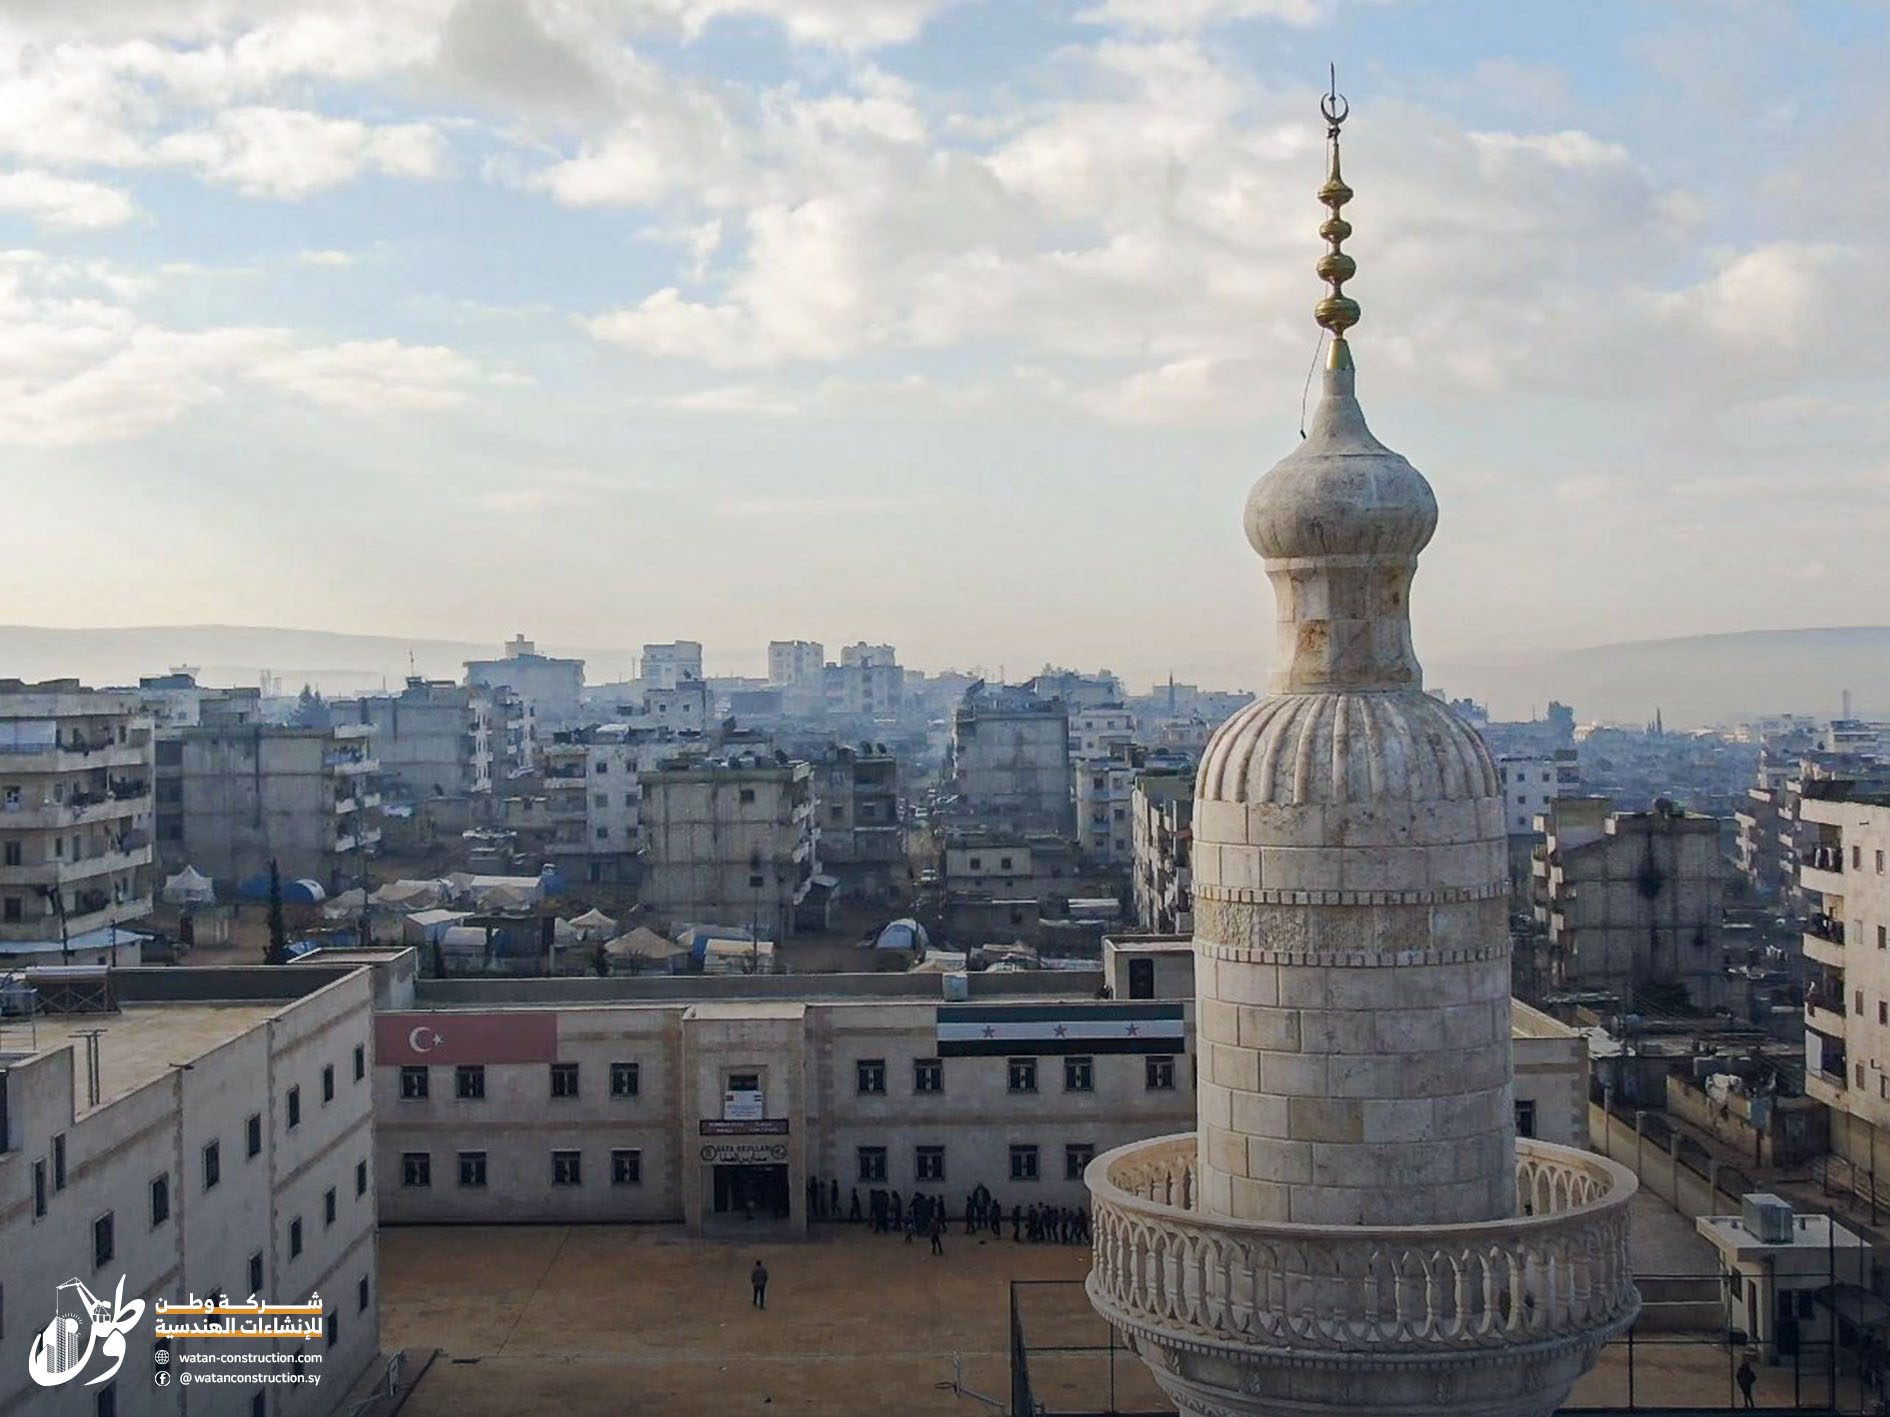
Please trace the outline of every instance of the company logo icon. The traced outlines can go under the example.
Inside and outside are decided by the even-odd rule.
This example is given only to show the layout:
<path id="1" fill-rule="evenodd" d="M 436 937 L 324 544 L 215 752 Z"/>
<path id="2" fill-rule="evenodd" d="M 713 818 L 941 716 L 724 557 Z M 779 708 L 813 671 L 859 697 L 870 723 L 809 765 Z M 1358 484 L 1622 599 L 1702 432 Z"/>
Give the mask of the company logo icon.
<path id="1" fill-rule="evenodd" d="M 45 1387 L 61 1386 L 81 1373 L 91 1362 L 96 1347 L 102 1358 L 111 1360 L 109 1368 L 87 1382 L 86 1386 L 107 1382 L 120 1370 L 126 1351 L 125 1335 L 141 1320 L 145 1307 L 143 1299 L 124 1300 L 125 1277 L 121 1275 L 112 1302 L 99 1301 L 76 1277 L 57 1286 L 54 1317 L 35 1338 L 28 1355 L 28 1373 L 36 1384 Z"/>

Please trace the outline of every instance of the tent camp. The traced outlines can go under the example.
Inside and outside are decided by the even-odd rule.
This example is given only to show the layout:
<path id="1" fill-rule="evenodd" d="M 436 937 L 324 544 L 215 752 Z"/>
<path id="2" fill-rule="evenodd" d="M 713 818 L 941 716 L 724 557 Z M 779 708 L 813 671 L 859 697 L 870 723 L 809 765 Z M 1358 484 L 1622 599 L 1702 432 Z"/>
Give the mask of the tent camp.
<path id="1" fill-rule="evenodd" d="M 580 939 L 589 942 L 609 940 L 618 934 L 618 922 L 594 908 L 568 921 Z"/>
<path id="2" fill-rule="evenodd" d="M 365 891 L 357 887 L 343 892 L 329 899 L 323 906 L 323 916 L 328 919 L 340 919 L 358 917 L 367 906 L 368 897 Z"/>
<path id="3" fill-rule="evenodd" d="M 161 899 L 168 904 L 184 906 L 211 905 L 216 901 L 213 880 L 197 871 L 187 864 L 183 870 L 165 880 L 161 892 Z"/>
<path id="4" fill-rule="evenodd" d="M 650 971 L 681 972 L 692 953 L 688 946 L 668 939 L 645 927 L 639 927 L 607 942 L 604 947 L 611 969 L 616 972 Z"/>
<path id="5" fill-rule="evenodd" d="M 448 883 L 441 880 L 425 880 L 401 879 L 382 886 L 373 893 L 371 899 L 374 904 L 400 908 L 409 912 L 435 908 L 445 900 L 450 890 Z"/>
<path id="6" fill-rule="evenodd" d="M 875 942 L 875 948 L 923 951 L 929 942 L 927 932 L 915 919 L 904 917 L 893 921 L 881 930 Z"/>

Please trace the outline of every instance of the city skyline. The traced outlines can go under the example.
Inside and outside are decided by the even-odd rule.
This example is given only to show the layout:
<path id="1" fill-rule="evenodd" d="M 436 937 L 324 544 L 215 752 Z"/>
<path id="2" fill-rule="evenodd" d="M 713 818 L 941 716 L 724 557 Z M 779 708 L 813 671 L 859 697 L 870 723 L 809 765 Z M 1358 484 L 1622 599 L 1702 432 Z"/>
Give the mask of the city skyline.
<path id="1" fill-rule="evenodd" d="M 1313 337 L 1312 95 L 1330 56 L 1368 124 L 1352 143 L 1362 378 L 1380 430 L 1428 470 L 1447 506 L 1414 611 L 1421 653 L 1434 667 L 1628 639 L 1872 621 L 1890 571 L 1820 550 L 1833 504 L 1865 529 L 1886 518 L 1879 354 L 1833 330 L 1828 311 L 1879 299 L 1884 269 L 1871 145 L 1890 115 L 1874 84 L 1885 16 L 1867 6 L 1589 6 L 1578 18 L 1485 5 L 1247 0 L 1014 7 L 926 0 L 702 0 L 538 8 L 510 1 L 275 7 L 223 3 L 17 7 L 0 25 L 0 207 L 8 313 L 0 423 L 20 523 L 49 530 L 0 570 L 11 621 L 47 624 L 265 623 L 480 641 L 520 625 L 545 644 L 614 644 L 677 633 L 729 647 L 839 625 L 920 665 L 1106 665 L 1134 682 L 1260 683 L 1273 608 L 1231 519 L 1254 476 L 1291 445 Z M 1805 549 L 1752 600 L 1738 542 L 1756 521 Z"/>

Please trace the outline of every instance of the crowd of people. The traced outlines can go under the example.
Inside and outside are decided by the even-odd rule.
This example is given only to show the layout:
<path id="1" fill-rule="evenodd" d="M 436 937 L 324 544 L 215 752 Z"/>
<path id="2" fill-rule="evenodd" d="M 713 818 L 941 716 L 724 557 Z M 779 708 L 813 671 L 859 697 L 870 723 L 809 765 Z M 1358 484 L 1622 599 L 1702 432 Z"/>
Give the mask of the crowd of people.
<path id="1" fill-rule="evenodd" d="M 857 1187 L 852 1189 L 843 1215 L 838 1179 L 810 1176 L 806 1186 L 808 1218 L 868 1224 L 874 1233 L 899 1233 L 910 1243 L 916 1238 L 928 1238 L 933 1254 L 941 1254 L 949 1220 L 945 1198 L 916 1191 L 904 1198 L 898 1190 L 870 1187 L 864 1198 Z M 1086 1208 L 1033 1203 L 1026 1207 L 1013 1203 L 1008 1211 L 982 1182 L 965 1196 L 961 1213 L 966 1236 L 990 1235 L 1002 1239 L 1007 1223 L 1013 1243 L 1087 1244 L 1091 1240 L 1090 1217 Z"/>

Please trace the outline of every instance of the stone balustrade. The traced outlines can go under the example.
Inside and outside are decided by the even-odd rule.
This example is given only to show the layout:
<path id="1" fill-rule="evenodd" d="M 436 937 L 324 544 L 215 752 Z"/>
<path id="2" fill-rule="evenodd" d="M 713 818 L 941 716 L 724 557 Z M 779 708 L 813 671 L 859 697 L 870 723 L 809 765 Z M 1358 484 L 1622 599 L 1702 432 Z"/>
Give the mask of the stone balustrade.
<path id="1" fill-rule="evenodd" d="M 1094 1262 L 1087 1289 L 1104 1318 L 1162 1344 L 1225 1351 L 1267 1350 L 1310 1357 L 1322 1352 L 1393 1360 L 1546 1344 L 1595 1344 L 1626 1328 L 1641 1306 L 1628 1261 L 1628 1206 L 1636 1184 L 1628 1170 L 1601 1156 L 1531 1140 L 1517 1140 L 1517 1216 L 1492 1222 L 1407 1228 L 1243 1222 L 1195 1211 L 1196 1138 L 1192 1132 L 1122 1147 L 1094 1160 L 1086 1175 L 1094 1210 Z"/>

